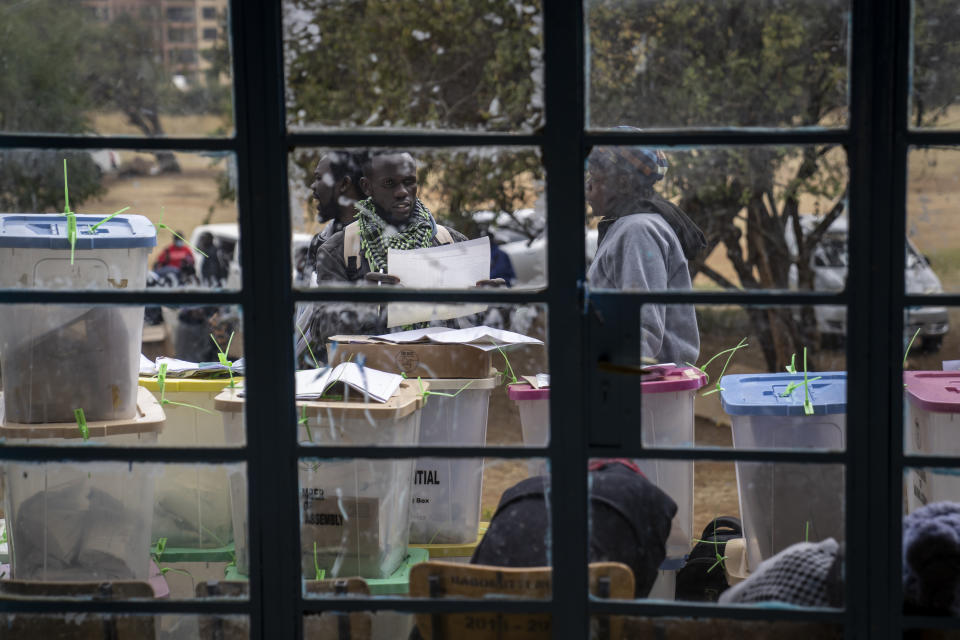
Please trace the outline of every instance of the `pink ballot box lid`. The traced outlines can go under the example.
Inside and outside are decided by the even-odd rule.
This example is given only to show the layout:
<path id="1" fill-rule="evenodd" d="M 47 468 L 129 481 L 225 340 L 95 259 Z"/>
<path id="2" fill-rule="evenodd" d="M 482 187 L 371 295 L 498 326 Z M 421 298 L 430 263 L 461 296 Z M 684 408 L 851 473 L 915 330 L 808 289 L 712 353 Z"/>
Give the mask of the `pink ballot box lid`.
<path id="1" fill-rule="evenodd" d="M 645 367 L 641 382 L 641 393 L 661 393 L 700 389 L 706 382 L 706 375 L 696 367 L 678 367 L 674 365 L 656 365 Z"/>
<path id="2" fill-rule="evenodd" d="M 960 413 L 960 371 L 905 371 L 903 379 L 911 404 L 926 411 L 942 413 Z"/>
<path id="3" fill-rule="evenodd" d="M 550 391 L 549 387 L 543 388 L 534 388 L 529 382 L 519 382 L 508 385 L 508 397 L 515 401 L 525 401 L 549 399 L 550 395 Z"/>

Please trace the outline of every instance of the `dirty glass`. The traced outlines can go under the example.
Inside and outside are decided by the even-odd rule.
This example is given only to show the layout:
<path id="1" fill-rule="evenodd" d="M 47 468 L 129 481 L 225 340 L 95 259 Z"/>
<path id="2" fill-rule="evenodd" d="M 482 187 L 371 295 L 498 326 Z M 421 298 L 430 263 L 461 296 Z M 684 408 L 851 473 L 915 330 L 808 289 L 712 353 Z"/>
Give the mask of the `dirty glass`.
<path id="1" fill-rule="evenodd" d="M 956 206 L 960 199 L 960 183 L 956 169 L 960 159 L 960 150 L 953 147 L 910 147 L 907 158 L 907 238 L 905 250 L 905 291 L 909 294 L 927 294 L 954 293 L 960 290 L 960 240 L 954 232 L 956 225 L 954 219 Z M 931 332 L 928 327 L 921 335 L 925 338 L 934 338 L 942 333 Z"/>
<path id="2" fill-rule="evenodd" d="M 222 413 L 216 397 L 227 389 L 242 386 L 244 373 L 242 316 L 238 306 L 198 306 L 9 304 L 0 306 L 0 407 L 0 441 L 8 445 L 71 446 L 91 442 L 108 446 L 166 446 L 175 447 L 238 446 L 245 441 L 240 412 Z"/>
<path id="3" fill-rule="evenodd" d="M 911 63 L 909 105 L 909 126 L 917 128 L 957 129 L 960 124 L 960 115 L 957 110 L 957 96 L 960 89 L 960 77 L 957 72 L 960 55 L 955 36 L 960 23 L 960 17 L 953 3 L 942 0 L 914 0 L 911 4 L 912 14 Z"/>
<path id="4" fill-rule="evenodd" d="M 848 120 L 849 33 L 851 7 L 849 0 L 792 0 L 774 3 L 738 0 L 683 0 L 663 3 L 653 0 L 584 0 L 589 128 L 604 128 L 626 125 L 648 128 L 687 127 L 845 127 Z"/>
<path id="5" fill-rule="evenodd" d="M 848 263 L 847 242 L 849 231 L 847 208 L 848 179 L 847 156 L 840 146 L 658 148 L 641 145 L 595 147 L 590 151 L 585 168 L 587 213 L 586 246 L 589 284 L 592 288 L 622 290 L 788 290 L 838 292 L 845 289 Z"/>
<path id="6" fill-rule="evenodd" d="M 106 462 L 90 463 L 45 463 L 8 461 L 3 463 L 3 509 L 0 521 L 0 571 L 7 579 L 0 582 L 0 597 L 79 598 L 101 597 L 105 588 L 112 599 L 191 599 L 197 597 L 247 597 L 246 593 L 207 590 L 207 581 L 218 581 L 236 571 L 235 546 L 241 548 L 247 536 L 246 475 L 245 464 L 179 464 Z"/>
<path id="7" fill-rule="evenodd" d="M 628 301 L 592 298 L 589 319 L 593 396 L 593 439 L 598 444 L 620 445 L 640 440 L 644 448 L 729 447 L 748 449 L 818 449 L 843 450 L 846 446 L 846 312 L 844 306 L 828 305 L 794 306 L 756 306 L 655 304 L 627 307 Z"/>
<path id="8" fill-rule="evenodd" d="M 551 496 L 545 458 L 510 460 L 459 458 L 454 460 L 420 459 L 302 459 L 298 464 L 299 484 L 301 559 L 306 597 L 336 597 L 341 594 L 329 583 L 338 579 L 363 578 L 343 593 L 358 595 L 479 598 L 488 597 L 550 598 Z M 497 511 L 505 492 L 522 482 L 526 482 L 514 499 Z M 464 567 L 431 568 L 416 566 L 428 560 L 444 560 Z M 496 572 L 512 576 L 515 580 L 496 589 Z M 429 572 L 437 572 L 441 585 L 430 587 Z"/>
<path id="9" fill-rule="evenodd" d="M 80 3 L 67 0 L 30 0 L 3 5 L 0 12 L 0 131 L 26 133 L 125 135 L 141 137 L 223 137 L 233 133 L 233 105 L 227 0 L 211 2 L 212 13 L 199 14 L 193 2 L 161 12 L 159 3 L 123 3 L 95 0 Z M 198 37 L 205 32 L 213 38 Z"/>
<path id="10" fill-rule="evenodd" d="M 181 153 L 175 151 L 4 149 L 0 151 L 0 288 L 144 290 L 240 289 L 238 212 L 236 202 L 236 157 L 230 152 Z"/>
<path id="11" fill-rule="evenodd" d="M 194 639 L 199 640 L 244 640 L 249 637 L 249 618 L 237 615 L 194 615 L 172 614 L 152 616 L 136 615 L 85 614 L 0 614 L 0 622 L 12 640 L 41 637 L 45 640 L 73 640 L 77 638 L 155 638 L 162 640 Z"/>
<path id="12" fill-rule="evenodd" d="M 534 289 L 546 286 L 546 238 L 545 173 L 539 149 L 527 147 L 448 148 L 406 149 L 375 148 L 349 149 L 299 149 L 289 156 L 288 169 L 295 287 L 369 285 L 378 284 L 368 272 L 382 272 L 399 276 L 398 286 L 409 288 L 475 288 L 480 280 L 500 278 L 502 287 Z M 417 249 L 454 243 L 451 247 L 433 251 L 435 262 L 424 269 L 396 263 L 405 256 L 390 258 L 391 250 Z M 468 250 L 455 246 L 465 240 L 472 240 Z M 340 237 L 334 234 L 354 222 Z M 358 248 L 347 239 L 352 237 L 361 243 Z"/>
<path id="13" fill-rule="evenodd" d="M 298 304 L 292 336 L 296 353 L 296 388 L 299 425 L 297 439 L 302 445 L 485 446 L 547 446 L 549 439 L 549 374 L 546 305 L 530 304 L 437 305 L 430 303 L 351 303 L 331 301 Z M 413 315 L 431 322 L 388 328 L 391 313 Z M 459 315 L 451 320 L 432 319 Z"/>
<path id="14" fill-rule="evenodd" d="M 609 598 L 648 599 L 746 605 L 774 602 L 807 607 L 841 607 L 843 602 L 843 553 L 845 521 L 844 472 L 842 465 L 826 464 L 690 461 L 643 459 L 592 460 L 589 477 L 591 562 L 620 562 L 630 567 L 633 581 L 611 574 Z M 797 561 L 809 567 L 803 581 L 794 572 Z"/>
<path id="15" fill-rule="evenodd" d="M 481 3 L 462 0 L 440 6 L 413 0 L 386 3 L 374 0 L 347 3 L 310 0 L 287 0 L 283 3 L 284 55 L 287 125 L 290 129 L 369 128 L 532 132 L 544 124 L 542 15 L 539 1 L 493 0 Z"/>

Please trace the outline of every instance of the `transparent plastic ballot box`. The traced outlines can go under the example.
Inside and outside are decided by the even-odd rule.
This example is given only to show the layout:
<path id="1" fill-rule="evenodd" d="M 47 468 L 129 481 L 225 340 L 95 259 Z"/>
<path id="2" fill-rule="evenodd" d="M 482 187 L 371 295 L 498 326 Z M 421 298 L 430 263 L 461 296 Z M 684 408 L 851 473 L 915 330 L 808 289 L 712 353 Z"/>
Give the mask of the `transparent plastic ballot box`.
<path id="1" fill-rule="evenodd" d="M 796 449 L 843 450 L 846 445 L 846 372 L 807 372 L 804 386 L 804 373 L 738 374 L 720 378 L 721 400 L 724 410 L 731 417 L 734 449 Z M 797 542 L 822 540 L 829 537 L 844 541 L 844 470 L 841 464 L 737 462 L 736 467 L 740 509 L 749 569 L 755 571 L 761 561 Z M 812 413 L 808 414 L 803 407 L 808 390 Z"/>
<path id="2" fill-rule="evenodd" d="M 153 512 L 154 466 L 112 462 L 92 463 L 53 462 L 30 463 L 9 461 L 4 466 L 6 516 L 12 578 L 21 580 L 62 581 L 115 580 L 147 580 L 149 576 L 150 547 Z M 145 389 L 139 388 L 135 418 L 126 420 L 87 421 L 88 442 L 101 445 L 138 446 L 155 444 L 164 425 L 165 415 L 160 403 Z M 21 444 L 40 445 L 79 444 L 84 439 L 77 423 L 26 424 L 9 422 L 0 416 L 0 434 L 6 446 Z"/>
<path id="3" fill-rule="evenodd" d="M 328 577 L 351 576 L 382 579 L 390 576 L 406 556 L 409 537 L 410 511 L 415 459 L 373 459 L 299 460 L 298 465 L 300 482 L 299 497 L 301 508 L 301 556 L 304 575 L 314 576 L 319 567 Z M 410 446 L 418 442 L 424 397 L 416 381 L 404 380 L 394 395 L 385 404 L 366 399 L 356 390 L 339 399 L 296 403 L 300 423 L 292 430 L 301 444 L 333 445 Z M 235 547 L 239 573 L 248 574 L 246 479 L 240 474 L 231 474 L 230 485 Z M 227 444 L 245 443 L 246 425 L 243 397 L 238 389 L 228 389 L 217 396 L 215 407 L 222 412 Z M 283 432 L 270 425 L 278 438 Z"/>
<path id="4" fill-rule="evenodd" d="M 14 304 L 0 306 L 0 368 L 3 372 L 7 419 L 19 423 L 52 423 L 72 421 L 74 408 L 82 405 L 89 420 L 114 420 L 134 418 L 137 399 L 137 378 L 143 326 L 144 306 L 108 307 L 103 306 Z M 21 289 L 97 289 L 124 290 L 145 288 L 148 256 L 156 242 L 156 229 L 144 216 L 121 214 L 99 225 L 104 216 L 76 215 L 76 233 L 72 250 L 70 240 L 70 225 L 66 216 L 45 214 L 0 214 L 0 288 Z"/>

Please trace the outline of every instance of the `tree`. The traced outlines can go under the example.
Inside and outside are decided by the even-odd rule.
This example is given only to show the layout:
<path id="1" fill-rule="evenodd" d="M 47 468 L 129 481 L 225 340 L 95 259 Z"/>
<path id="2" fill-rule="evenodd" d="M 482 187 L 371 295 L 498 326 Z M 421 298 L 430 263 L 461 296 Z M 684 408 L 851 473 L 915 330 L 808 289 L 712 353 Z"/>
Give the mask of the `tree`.
<path id="1" fill-rule="evenodd" d="M 168 74 L 163 67 L 162 52 L 149 22 L 138 20 L 128 13 L 122 13 L 109 23 L 88 25 L 89 35 L 80 51 L 86 65 L 82 80 L 94 104 L 99 107 L 116 109 L 125 115 L 129 123 L 148 137 L 163 137 L 165 133 L 160 119 L 161 109 L 172 100 L 171 94 L 176 91 Z M 161 172 L 180 172 L 180 167 L 173 153 L 168 151 L 154 152 Z"/>
<path id="2" fill-rule="evenodd" d="M 86 33 L 83 27 L 84 16 L 76 5 L 47 0 L 0 6 L 0 131 L 28 133 L 45 132 L 74 134 L 89 133 L 91 129 L 87 114 L 91 104 L 83 86 L 77 82 L 83 70 L 80 60 L 70 53 L 82 47 Z M 62 161 L 67 158 L 70 169 L 70 194 L 73 207 L 102 192 L 99 170 L 87 152 L 30 151 L 3 149 L 0 153 L 0 210 L 11 212 L 63 212 L 64 202 Z"/>
<path id="3" fill-rule="evenodd" d="M 779 127 L 844 125 L 846 120 L 848 3 L 844 0 L 799 1 L 693 0 L 639 1 L 597 0 L 589 14 L 591 51 L 590 100 L 593 125 L 613 126 L 628 118 L 640 126 L 714 126 Z M 847 179 L 843 154 L 827 145 L 796 148 L 724 148 L 672 154 L 668 190 L 703 229 L 708 239 L 708 252 L 690 267 L 725 288 L 787 289 L 791 264 L 797 268 L 799 288 L 813 289 L 810 255 L 832 222 L 844 212 Z M 789 309 L 749 309 L 751 321 L 771 370 L 778 370 L 806 345 L 816 346 L 818 339 L 812 308 L 804 309 L 801 323 Z M 800 213 L 801 196 L 810 194 L 830 203 L 819 223 L 809 232 L 800 227 Z M 733 282 L 705 264 L 705 257 L 722 244 L 739 282 Z M 788 224 L 799 242 L 795 256 L 789 249 L 784 235 Z"/>
<path id="4" fill-rule="evenodd" d="M 375 0 L 290 0 L 284 4 L 288 124 L 292 127 L 374 127 L 510 131 L 538 129 L 543 119 L 539 4 L 514 0 L 469 1 Z M 427 182 L 439 182 L 437 193 L 445 204 L 436 214 L 457 228 L 470 231 L 472 210 L 490 208 L 508 211 L 531 204 L 544 171 L 534 150 L 456 151 L 417 150 Z M 310 177 L 316 156 L 303 155 L 296 160 Z"/>

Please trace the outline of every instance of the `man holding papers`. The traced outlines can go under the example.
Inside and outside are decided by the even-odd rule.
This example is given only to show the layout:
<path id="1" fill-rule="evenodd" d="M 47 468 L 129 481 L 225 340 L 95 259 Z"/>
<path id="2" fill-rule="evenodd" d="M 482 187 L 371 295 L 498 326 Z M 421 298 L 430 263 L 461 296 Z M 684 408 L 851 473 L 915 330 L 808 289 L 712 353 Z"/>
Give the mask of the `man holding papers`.
<path id="1" fill-rule="evenodd" d="M 316 278 L 318 285 L 341 283 L 391 284 L 419 288 L 454 288 L 501 284 L 489 279 L 489 247 L 473 247 L 463 234 L 436 223 L 429 211 L 417 197 L 418 185 L 416 162 L 409 153 L 395 150 L 372 151 L 364 164 L 360 187 L 366 198 L 355 204 L 356 220 L 321 244 L 316 255 Z M 304 362 L 307 342 L 315 355 L 322 353 L 326 336 L 342 333 L 365 334 L 384 333 L 388 327 L 409 324 L 422 326 L 423 320 L 442 320 L 471 314 L 478 309 L 438 309 L 426 318 L 417 317 L 424 310 L 398 305 L 391 306 L 392 323 L 387 318 L 387 306 L 355 304 L 318 304 L 300 314 L 297 323 L 304 335 L 297 335 L 297 362 Z M 462 252 L 453 248 L 454 243 L 464 243 Z M 483 255 L 483 265 L 472 258 Z M 421 250 L 432 251 L 425 256 Z"/>
<path id="2" fill-rule="evenodd" d="M 410 153 L 395 151 L 372 152 L 364 164 L 359 186 L 366 198 L 355 204 L 356 220 L 321 245 L 316 256 L 316 272 L 318 283 L 326 281 L 354 282 L 364 279 L 369 274 L 387 274 L 387 253 L 389 248 L 406 250 L 438 246 L 466 240 L 459 232 L 437 224 L 428 210 L 417 197 L 418 185 L 416 163 Z M 374 281 L 396 282 L 396 278 L 382 278 L 372 277 Z"/>

